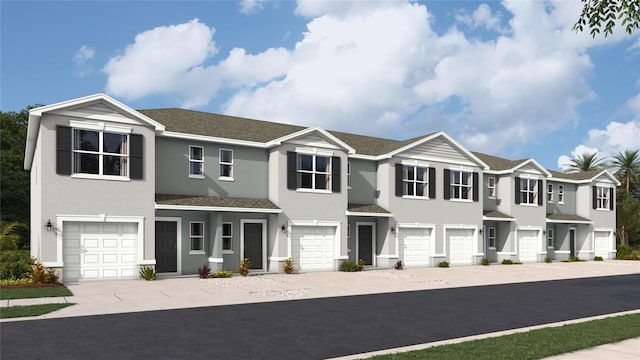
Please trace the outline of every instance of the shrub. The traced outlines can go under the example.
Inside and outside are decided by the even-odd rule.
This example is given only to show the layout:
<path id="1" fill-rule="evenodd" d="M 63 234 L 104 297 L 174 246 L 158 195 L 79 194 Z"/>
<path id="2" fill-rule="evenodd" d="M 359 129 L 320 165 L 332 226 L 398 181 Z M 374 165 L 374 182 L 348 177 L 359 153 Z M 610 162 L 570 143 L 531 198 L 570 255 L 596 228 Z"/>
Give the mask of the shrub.
<path id="1" fill-rule="evenodd" d="M 630 259 L 635 260 L 639 260 L 639 256 L 637 251 L 636 250 L 632 251 L 632 252 L 630 256 Z"/>
<path id="2" fill-rule="evenodd" d="M 548 256 L 546 256 L 544 260 L 545 263 L 551 263 L 552 261 L 552 259 Z"/>
<path id="3" fill-rule="evenodd" d="M 394 268 L 396 270 L 403 270 L 404 268 L 404 263 L 400 260 L 399 260 L 395 263 Z"/>
<path id="4" fill-rule="evenodd" d="M 37 283 L 54 284 L 59 283 L 59 276 L 54 268 L 45 267 L 41 261 L 37 261 L 31 265 L 31 269 L 30 276 L 33 281 Z"/>
<path id="5" fill-rule="evenodd" d="M 19 279 L 12 279 L 0 280 L 0 288 L 9 287 L 17 287 L 23 285 L 33 284 L 33 280 L 30 278 L 23 278 Z"/>
<path id="6" fill-rule="evenodd" d="M 449 263 L 446 261 L 441 261 L 438 265 L 438 267 L 443 268 L 447 268 L 449 267 Z"/>
<path id="7" fill-rule="evenodd" d="M 619 259 L 627 259 L 631 256 L 633 249 L 628 245 L 617 245 L 617 251 L 616 258 Z"/>
<path id="8" fill-rule="evenodd" d="M 294 260 L 291 258 L 289 258 L 285 260 L 283 264 L 283 269 L 286 274 L 291 274 L 295 271 Z"/>
<path id="9" fill-rule="evenodd" d="M 489 264 L 489 262 L 488 258 L 484 257 L 483 257 L 481 261 L 481 265 L 486 266 L 490 265 Z"/>
<path id="10" fill-rule="evenodd" d="M 209 276 L 212 278 L 229 278 L 233 276 L 233 274 L 232 272 L 227 270 L 223 270 L 223 271 L 212 272 Z"/>
<path id="11" fill-rule="evenodd" d="M 249 259 L 248 258 L 244 258 L 238 265 L 238 270 L 241 276 L 246 276 L 248 275 L 250 271 L 251 263 Z"/>
<path id="12" fill-rule="evenodd" d="M 504 260 L 500 263 L 503 265 L 512 265 L 513 263 L 514 262 L 510 259 L 502 259 Z"/>
<path id="13" fill-rule="evenodd" d="M 354 272 L 358 271 L 358 264 L 352 261 L 343 261 L 340 266 L 339 271 L 346 272 Z"/>
<path id="14" fill-rule="evenodd" d="M 596 256 L 592 259 L 595 261 L 603 261 L 603 258 L 600 256 Z"/>
<path id="15" fill-rule="evenodd" d="M 365 266 L 364 260 L 363 259 L 359 259 L 358 261 L 357 268 L 358 271 L 363 271 Z"/>
<path id="16" fill-rule="evenodd" d="M 139 277 L 147 281 L 154 280 L 156 279 L 157 275 L 157 273 L 153 267 L 149 266 L 144 266 L 139 269 Z"/>
<path id="17" fill-rule="evenodd" d="M 202 267 L 198 268 L 198 274 L 200 279 L 206 279 L 208 278 L 211 271 L 210 266 L 209 268 L 208 264 L 204 264 Z"/>
<path id="18" fill-rule="evenodd" d="M 0 279 L 4 280 L 11 279 L 19 279 L 28 277 L 31 272 L 31 265 L 35 262 L 30 256 L 28 251 L 19 250 L 17 251 L 4 251 L 0 253 Z"/>

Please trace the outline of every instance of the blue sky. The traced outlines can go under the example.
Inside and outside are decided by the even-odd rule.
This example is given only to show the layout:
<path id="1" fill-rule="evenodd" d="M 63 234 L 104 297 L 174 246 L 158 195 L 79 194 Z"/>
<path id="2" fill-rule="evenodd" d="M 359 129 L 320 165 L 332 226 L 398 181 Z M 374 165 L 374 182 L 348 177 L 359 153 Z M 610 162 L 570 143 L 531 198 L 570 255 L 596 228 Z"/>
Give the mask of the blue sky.
<path id="1" fill-rule="evenodd" d="M 431 1 L 415 2 L 393 1 L 242 1 L 110 1 L 1 1 L 1 111 L 18 111 L 32 104 L 50 104 L 103 91 L 133 108 L 183 107 L 206 111 L 399 139 L 444 130 L 469 149 L 514 159 L 531 157 L 553 170 L 579 153 L 598 151 L 603 158 L 622 150 L 640 147 L 640 31 L 630 36 L 618 28 L 612 36 L 593 39 L 588 33 L 577 34 L 570 29 L 581 11 L 580 1 Z"/>

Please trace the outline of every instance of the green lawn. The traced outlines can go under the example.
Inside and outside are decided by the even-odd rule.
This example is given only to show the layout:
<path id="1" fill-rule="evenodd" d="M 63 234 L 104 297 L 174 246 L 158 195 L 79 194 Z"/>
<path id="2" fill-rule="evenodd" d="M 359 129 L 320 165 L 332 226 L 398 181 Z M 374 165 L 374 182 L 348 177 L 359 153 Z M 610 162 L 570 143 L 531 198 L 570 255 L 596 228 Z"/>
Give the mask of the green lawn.
<path id="1" fill-rule="evenodd" d="M 32 305 L 24 306 L 16 306 L 6 307 L 0 308 L 0 319 L 22 317 L 38 316 L 58 310 L 75 304 L 71 303 L 57 303 L 55 304 Z"/>
<path id="2" fill-rule="evenodd" d="M 70 290 L 63 286 L 57 287 L 47 287 L 25 288 L 16 288 L 0 289 L 0 300 L 31 298 L 52 297 L 69 296 L 73 295 Z"/>
<path id="3" fill-rule="evenodd" d="M 524 360 L 529 359 L 538 359 L 633 338 L 640 337 L 640 314 L 629 314 L 581 323 L 534 330 L 527 332 L 448 345 L 438 346 L 422 350 L 386 355 L 377 356 L 370 358 L 377 360 L 434 359 L 444 360 L 449 359 L 453 360 L 512 359 Z"/>

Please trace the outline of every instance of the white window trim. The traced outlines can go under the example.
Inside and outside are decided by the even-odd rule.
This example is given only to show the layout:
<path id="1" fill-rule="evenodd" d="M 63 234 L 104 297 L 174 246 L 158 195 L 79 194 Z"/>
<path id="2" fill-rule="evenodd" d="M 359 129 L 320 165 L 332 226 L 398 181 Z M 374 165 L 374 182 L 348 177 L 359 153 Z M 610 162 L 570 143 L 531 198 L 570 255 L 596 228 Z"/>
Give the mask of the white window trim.
<path id="1" fill-rule="evenodd" d="M 204 221 L 191 221 L 189 224 L 189 255 L 201 255 L 205 254 L 204 248 L 205 230 L 205 225 Z M 192 238 L 201 238 L 202 246 L 202 250 L 196 250 L 192 249 Z M 202 225 L 202 235 L 193 235 L 192 232 L 192 225 L 197 223 Z"/>
<path id="2" fill-rule="evenodd" d="M 332 185 L 333 176 L 332 172 L 333 162 L 332 156 L 325 155 L 320 153 L 316 154 L 304 153 L 305 152 L 298 153 L 297 151 L 296 156 L 296 176 L 300 176 L 301 173 L 307 174 L 311 174 L 312 184 L 311 188 L 301 188 L 299 183 L 296 191 L 303 192 L 321 193 L 332 194 L 333 184 Z M 300 166 L 300 155 L 311 156 L 312 158 L 312 170 L 301 170 L 299 164 Z M 318 172 L 317 167 L 317 156 L 328 158 L 328 172 Z M 316 175 L 322 175 L 327 176 L 328 189 L 316 189 Z"/>
<path id="3" fill-rule="evenodd" d="M 564 190 L 564 185 L 558 185 L 558 203 L 560 204 L 564 204 L 565 193 Z"/>
<path id="4" fill-rule="evenodd" d="M 487 241 L 489 249 L 494 250 L 496 249 L 496 228 L 494 227 L 489 227 L 487 230 Z M 493 238 L 493 246 L 491 246 L 491 241 Z M 491 236 L 492 231 L 493 229 L 493 236 Z"/>
<path id="5" fill-rule="evenodd" d="M 596 210 L 603 211 L 611 211 L 610 208 L 611 197 L 610 195 L 612 191 L 610 187 L 606 186 L 602 186 L 596 185 Z M 604 190 L 604 197 L 599 193 Z"/>
<path id="6" fill-rule="evenodd" d="M 403 176 L 402 180 L 403 186 L 403 195 L 402 198 L 411 199 L 430 200 L 429 193 L 429 167 L 418 165 L 408 165 L 403 163 Z M 410 182 L 413 186 L 413 190 L 414 194 L 416 194 L 417 188 L 417 184 L 419 183 L 423 184 L 423 193 L 427 195 L 420 196 L 418 195 L 410 195 L 404 194 L 406 190 L 406 184 Z M 414 180 L 409 180 L 404 178 L 405 172 L 405 168 L 413 168 L 414 174 Z M 423 181 L 419 181 L 417 178 L 418 169 L 422 169 L 426 170 L 426 177 Z"/>
<path id="7" fill-rule="evenodd" d="M 449 182 L 450 190 L 449 199 L 450 201 L 465 202 L 473 202 L 473 172 L 463 169 L 450 169 L 450 177 Z M 461 188 L 459 192 L 462 197 L 463 188 L 467 188 L 467 198 L 458 197 L 454 197 L 454 188 L 456 187 Z M 462 175 L 459 177 L 460 183 L 453 183 L 454 179 L 450 178 L 454 173 Z M 463 173 L 467 173 L 471 176 L 468 177 L 469 184 L 464 184 L 462 181 Z"/>
<path id="8" fill-rule="evenodd" d="M 497 187 L 496 178 L 494 177 L 488 177 L 487 184 L 488 194 L 488 198 L 491 199 L 496 199 L 497 197 Z M 493 186 L 491 186 L 491 180 L 493 180 Z M 493 195 L 491 195 L 491 191 L 493 188 Z"/>
<path id="9" fill-rule="evenodd" d="M 520 205 L 527 206 L 538 206 L 538 187 L 539 183 L 537 178 L 524 177 L 520 177 L 520 195 L 519 193 L 520 199 Z M 533 181 L 534 185 L 532 190 L 528 190 L 524 188 L 522 182 L 525 181 L 530 185 Z M 529 202 L 529 198 L 528 194 L 533 194 L 533 202 Z M 523 201 L 523 194 L 527 194 L 526 198 L 526 202 Z"/>
<path id="10" fill-rule="evenodd" d="M 220 148 L 219 151 L 219 180 L 224 181 L 234 181 L 234 153 L 232 149 Z M 231 176 L 222 176 L 221 173 L 221 168 L 223 165 L 227 165 L 231 166 Z M 222 153 L 223 151 L 227 151 L 231 153 L 231 161 L 230 163 L 224 162 L 222 160 Z"/>
<path id="11" fill-rule="evenodd" d="M 109 130 L 105 130 L 105 123 L 99 123 L 102 125 L 97 128 L 84 127 L 82 126 L 72 128 L 72 144 L 71 148 L 72 156 L 72 178 L 87 179 L 113 180 L 118 181 L 130 181 L 130 162 L 131 156 L 130 137 L 131 130 L 130 128 L 120 127 L 109 127 Z M 99 163 L 99 174 L 93 174 L 76 172 L 75 165 L 75 154 L 89 154 L 98 155 Z M 76 137 L 75 132 L 76 130 L 85 131 L 94 131 L 98 132 L 98 151 L 76 150 L 75 145 Z M 126 135 L 126 143 L 127 153 L 125 154 L 108 153 L 103 151 L 104 143 L 104 133 L 108 133 L 122 135 Z M 104 156 L 119 156 L 126 159 L 126 175 L 104 175 Z M 113 130 L 121 130 L 119 131 L 111 131 Z"/>
<path id="12" fill-rule="evenodd" d="M 554 243 L 554 233 L 553 229 L 548 229 L 547 232 L 547 248 L 552 249 L 554 249 L 555 248 Z M 549 245 L 550 243 L 551 240 L 551 245 Z"/>
<path id="13" fill-rule="evenodd" d="M 231 222 L 222 222 L 222 237 L 221 235 L 222 243 L 222 253 L 225 254 L 234 254 L 233 247 L 233 223 Z M 224 232 L 224 225 L 226 224 L 230 225 L 230 235 L 225 237 Z M 231 248 L 229 249 L 224 249 L 224 242 L 225 238 L 229 238 L 230 242 L 229 243 Z"/>
<path id="14" fill-rule="evenodd" d="M 193 145 L 189 145 L 189 152 L 188 156 L 189 160 L 188 171 L 188 176 L 189 178 L 200 179 L 204 179 L 205 177 L 205 161 L 204 147 L 202 146 Z M 191 171 L 191 162 L 202 163 L 202 174 L 192 174 Z M 191 158 L 191 149 L 194 148 L 201 148 L 202 158 L 201 160 L 195 160 Z"/>
<path id="15" fill-rule="evenodd" d="M 553 203 L 554 201 L 554 191 L 553 184 L 547 184 L 547 202 L 549 203 Z"/>
<path id="16" fill-rule="evenodd" d="M 347 162 L 347 188 L 350 189 L 351 189 L 351 162 Z"/>

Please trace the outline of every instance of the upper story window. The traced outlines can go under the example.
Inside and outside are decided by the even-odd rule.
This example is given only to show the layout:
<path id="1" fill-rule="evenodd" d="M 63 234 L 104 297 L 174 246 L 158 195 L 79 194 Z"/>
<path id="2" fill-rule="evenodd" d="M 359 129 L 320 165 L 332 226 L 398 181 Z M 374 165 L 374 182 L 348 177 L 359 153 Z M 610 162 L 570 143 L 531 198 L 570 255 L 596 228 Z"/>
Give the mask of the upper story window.
<path id="1" fill-rule="evenodd" d="M 204 253 L 204 222 L 199 221 L 190 222 L 190 253 Z"/>
<path id="2" fill-rule="evenodd" d="M 189 177 L 200 178 L 204 178 L 204 150 L 202 146 L 189 146 Z"/>
<path id="3" fill-rule="evenodd" d="M 73 162 L 73 167 L 72 172 L 75 174 L 86 174 L 127 177 L 129 173 L 129 138 L 127 134 L 113 133 L 102 131 L 77 129 L 73 129 L 73 140 L 72 144 Z"/>
<path id="4" fill-rule="evenodd" d="M 543 199 L 543 189 L 542 180 L 533 179 L 529 178 L 525 178 L 515 177 L 515 190 L 516 204 L 542 205 Z"/>
<path id="5" fill-rule="evenodd" d="M 350 189 L 351 187 L 351 164 L 349 161 L 347 164 L 347 185 Z"/>
<path id="6" fill-rule="evenodd" d="M 495 177 L 489 177 L 487 180 L 488 197 L 491 198 L 496 198 L 497 196 L 496 180 Z"/>
<path id="7" fill-rule="evenodd" d="M 488 230 L 487 235 L 488 241 L 488 245 L 490 249 L 495 249 L 496 247 L 496 228 L 494 227 L 489 227 Z"/>
<path id="8" fill-rule="evenodd" d="M 232 223 L 230 222 L 225 222 L 223 223 L 222 224 L 222 248 L 223 252 L 227 253 L 231 253 L 232 251 Z"/>
<path id="9" fill-rule="evenodd" d="M 564 202 L 564 194 L 565 196 L 564 190 L 564 186 L 562 185 L 558 185 L 558 203 L 563 204 Z"/>
<path id="10" fill-rule="evenodd" d="M 547 232 L 547 247 L 552 248 L 554 247 L 554 236 L 553 229 L 548 229 Z"/>
<path id="11" fill-rule="evenodd" d="M 463 171 L 450 171 L 450 175 L 451 199 L 471 200 L 473 195 L 472 173 Z"/>
<path id="12" fill-rule="evenodd" d="M 312 149 L 307 152 L 287 152 L 287 188 L 291 190 L 304 190 L 322 192 L 330 192 L 339 193 L 341 189 L 341 179 L 340 175 L 341 171 L 340 167 L 341 161 L 340 157 L 336 156 L 331 156 L 326 153 L 321 153 Z"/>
<path id="13" fill-rule="evenodd" d="M 220 175 L 218 175 L 222 178 L 233 179 L 233 151 L 226 149 L 220 149 L 219 155 Z"/>
<path id="14" fill-rule="evenodd" d="M 613 188 L 601 186 L 593 186 L 593 208 L 600 210 L 613 210 L 613 198 L 612 200 L 613 192 Z"/>
<path id="15" fill-rule="evenodd" d="M 403 195 L 410 196 L 424 197 L 429 198 L 429 186 L 428 182 L 429 178 L 429 168 L 425 167 L 411 166 L 403 166 Z"/>
<path id="16" fill-rule="evenodd" d="M 547 202 L 551 203 L 553 202 L 553 198 L 554 192 L 553 184 L 547 184 Z"/>

